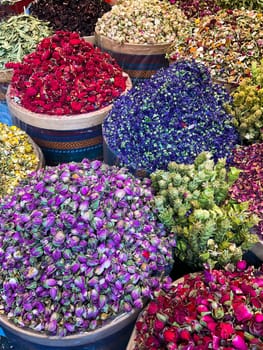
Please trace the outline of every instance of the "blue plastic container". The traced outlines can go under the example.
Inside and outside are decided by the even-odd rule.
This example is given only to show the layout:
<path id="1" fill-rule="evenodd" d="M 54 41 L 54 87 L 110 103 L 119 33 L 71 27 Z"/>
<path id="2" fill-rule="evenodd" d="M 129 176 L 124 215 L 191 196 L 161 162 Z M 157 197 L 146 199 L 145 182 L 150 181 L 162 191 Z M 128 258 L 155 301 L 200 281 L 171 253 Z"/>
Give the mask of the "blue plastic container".
<path id="1" fill-rule="evenodd" d="M 12 125 L 12 118 L 8 109 L 7 103 L 4 101 L 0 101 L 0 122 L 6 124 L 10 126 Z"/>

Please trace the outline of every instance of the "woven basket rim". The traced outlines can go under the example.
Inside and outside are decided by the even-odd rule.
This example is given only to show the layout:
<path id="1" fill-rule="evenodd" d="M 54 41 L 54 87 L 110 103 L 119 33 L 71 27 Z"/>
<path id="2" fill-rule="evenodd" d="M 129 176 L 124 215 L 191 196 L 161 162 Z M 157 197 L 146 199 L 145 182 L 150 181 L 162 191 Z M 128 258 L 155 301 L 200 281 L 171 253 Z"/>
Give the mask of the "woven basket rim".
<path id="1" fill-rule="evenodd" d="M 111 109 L 114 101 L 107 106 L 99 109 L 95 111 L 79 114 L 73 115 L 64 115 L 60 116 L 56 115 L 41 114 L 30 111 L 22 106 L 15 102 L 13 97 L 11 97 L 11 91 L 12 87 L 10 84 L 7 91 L 6 98 L 7 104 L 11 114 L 25 123 L 39 128 L 51 130 L 77 130 L 85 128 L 89 128 L 95 126 L 100 125 L 104 119 L 106 115 Z M 127 93 L 132 87 L 132 82 L 128 74 L 122 71 L 123 76 L 127 77 L 126 85 L 126 89 L 119 95 L 121 96 Z"/>
<path id="2" fill-rule="evenodd" d="M 4 69 L 0 70 L 0 83 L 10 83 L 10 82 L 12 78 L 13 73 L 13 69 Z"/>
<path id="3" fill-rule="evenodd" d="M 36 171 L 44 167 L 45 165 L 45 161 L 43 153 L 41 149 L 27 133 L 28 140 L 32 146 L 33 148 L 34 153 L 37 157 L 38 161 L 38 163 L 35 170 Z"/>

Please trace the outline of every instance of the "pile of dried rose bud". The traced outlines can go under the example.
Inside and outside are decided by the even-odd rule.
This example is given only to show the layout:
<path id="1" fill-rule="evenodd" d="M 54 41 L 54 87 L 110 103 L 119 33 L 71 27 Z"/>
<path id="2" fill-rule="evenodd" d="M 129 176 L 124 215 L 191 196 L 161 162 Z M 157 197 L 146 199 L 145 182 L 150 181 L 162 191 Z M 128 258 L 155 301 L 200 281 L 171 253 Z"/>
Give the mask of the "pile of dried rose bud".
<path id="1" fill-rule="evenodd" d="M 127 76 L 124 76 L 122 71 L 116 62 L 109 54 L 101 52 L 100 49 L 94 47 L 82 38 L 77 33 L 64 31 L 58 31 L 53 35 L 43 39 L 39 44 L 34 52 L 24 57 L 22 63 L 10 63 L 6 64 L 6 68 L 14 68 L 14 73 L 12 78 L 10 96 L 23 107 L 33 112 L 38 113 L 52 115 L 68 115 L 85 113 L 97 110 L 112 104 L 113 100 L 125 91 L 126 87 Z"/>

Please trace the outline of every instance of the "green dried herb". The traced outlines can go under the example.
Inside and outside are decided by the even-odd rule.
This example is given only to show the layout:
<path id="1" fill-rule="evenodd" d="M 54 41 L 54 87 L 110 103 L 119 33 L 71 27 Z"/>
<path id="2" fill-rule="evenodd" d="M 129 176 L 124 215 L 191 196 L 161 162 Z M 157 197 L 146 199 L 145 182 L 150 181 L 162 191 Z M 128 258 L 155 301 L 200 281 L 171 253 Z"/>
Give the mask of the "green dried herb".
<path id="1" fill-rule="evenodd" d="M 258 241 L 258 237 L 249 231 L 258 223 L 259 218 L 248 211 L 248 203 L 238 203 L 230 198 L 228 192 L 229 188 L 238 178 L 240 171 L 233 167 L 226 169 L 226 159 L 221 159 L 215 164 L 209 152 L 202 152 L 196 158 L 194 164 L 186 165 L 173 162 L 169 163 L 168 171 L 158 170 L 151 175 L 152 183 L 156 191 L 155 204 L 159 212 L 159 218 L 177 237 L 177 244 L 175 252 L 179 258 L 190 266 L 196 268 L 202 268 L 204 263 L 209 264 L 212 268 L 216 266 L 220 267 L 230 262 L 234 262 L 242 258 L 242 254 L 254 243 Z"/>
<path id="2" fill-rule="evenodd" d="M 263 8 L 263 4 L 262 0 L 221 0 L 217 0 L 217 4 L 224 8 L 231 9 L 236 8 L 234 9 L 241 8 L 251 10 L 262 10 Z"/>
<path id="3" fill-rule="evenodd" d="M 232 93 L 233 103 L 226 105 L 226 110 L 233 115 L 233 122 L 238 130 L 242 140 L 246 144 L 251 144 L 263 141 L 263 77 L 263 59 L 260 64 L 252 63 L 251 73 L 252 73 L 250 78 L 246 78 L 242 80 L 238 88 Z"/>
<path id="4" fill-rule="evenodd" d="M 31 53 L 35 49 L 37 45 L 43 38 L 47 37 L 52 34 L 52 30 L 49 26 L 48 22 L 41 21 L 31 15 L 21 14 L 22 15 L 13 16 L 6 20 L 0 23 L 0 69 L 5 69 L 5 63 L 12 61 L 13 62 L 20 62 L 25 55 Z"/>

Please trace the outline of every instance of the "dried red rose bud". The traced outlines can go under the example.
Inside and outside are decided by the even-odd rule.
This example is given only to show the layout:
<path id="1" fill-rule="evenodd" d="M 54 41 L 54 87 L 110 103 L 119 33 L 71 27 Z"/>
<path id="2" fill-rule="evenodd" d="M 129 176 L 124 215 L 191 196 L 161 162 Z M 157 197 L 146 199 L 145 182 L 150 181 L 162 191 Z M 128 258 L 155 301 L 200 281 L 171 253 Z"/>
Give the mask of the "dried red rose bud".
<path id="1" fill-rule="evenodd" d="M 30 54 L 24 57 L 22 63 L 8 63 L 5 67 L 14 69 L 14 72 L 11 84 L 11 97 L 15 97 L 19 99 L 21 106 L 33 112 L 52 115 L 68 115 L 85 113 L 97 110 L 107 106 L 115 99 L 125 91 L 127 78 L 123 73 L 114 58 L 94 47 L 82 38 L 77 33 L 64 31 L 57 31 L 53 36 L 43 39 L 39 44 L 36 50 Z"/>

